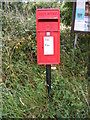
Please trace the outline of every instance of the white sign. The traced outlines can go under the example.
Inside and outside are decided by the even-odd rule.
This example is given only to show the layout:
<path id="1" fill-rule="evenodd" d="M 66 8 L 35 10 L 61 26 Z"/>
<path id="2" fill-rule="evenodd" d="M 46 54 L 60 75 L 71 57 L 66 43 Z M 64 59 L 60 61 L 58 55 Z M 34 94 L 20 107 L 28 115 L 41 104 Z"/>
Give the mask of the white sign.
<path id="1" fill-rule="evenodd" d="M 83 2 L 82 0 L 80 3 L 80 0 L 77 0 L 76 9 L 75 22 L 74 26 L 74 30 L 79 31 L 86 31 L 90 32 L 90 2 L 85 2 L 86 0 Z"/>
<path id="2" fill-rule="evenodd" d="M 48 37 L 44 37 L 44 55 L 53 55 L 54 53 L 54 45 L 53 36 L 46 36 Z"/>

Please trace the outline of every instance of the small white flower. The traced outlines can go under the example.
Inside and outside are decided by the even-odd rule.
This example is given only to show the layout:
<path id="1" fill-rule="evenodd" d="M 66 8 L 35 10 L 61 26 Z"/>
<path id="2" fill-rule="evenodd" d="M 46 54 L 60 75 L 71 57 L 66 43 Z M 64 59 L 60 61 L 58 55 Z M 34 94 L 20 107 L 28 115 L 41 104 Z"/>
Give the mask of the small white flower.
<path id="1" fill-rule="evenodd" d="M 51 67 L 52 70 L 56 70 L 56 67 Z"/>

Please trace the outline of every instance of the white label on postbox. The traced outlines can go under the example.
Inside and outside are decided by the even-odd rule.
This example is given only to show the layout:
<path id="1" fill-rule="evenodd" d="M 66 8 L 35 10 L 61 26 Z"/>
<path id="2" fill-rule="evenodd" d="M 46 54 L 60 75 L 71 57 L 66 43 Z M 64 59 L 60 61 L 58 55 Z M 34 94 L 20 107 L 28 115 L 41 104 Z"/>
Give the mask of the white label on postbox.
<path id="1" fill-rule="evenodd" d="M 54 53 L 54 42 L 53 44 L 54 40 L 53 42 L 53 36 L 47 36 L 49 37 L 44 37 L 44 55 L 53 55 Z"/>

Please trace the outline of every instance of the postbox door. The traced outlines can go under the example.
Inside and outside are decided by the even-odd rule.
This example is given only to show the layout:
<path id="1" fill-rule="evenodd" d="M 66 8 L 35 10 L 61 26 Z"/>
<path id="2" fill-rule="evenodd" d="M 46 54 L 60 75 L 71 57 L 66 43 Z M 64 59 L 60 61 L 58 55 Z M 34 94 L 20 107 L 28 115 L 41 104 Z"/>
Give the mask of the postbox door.
<path id="1" fill-rule="evenodd" d="M 38 50 L 37 48 L 38 59 L 37 57 L 38 61 L 38 63 L 41 64 L 46 64 L 44 63 L 51 64 L 59 64 L 60 60 L 60 44 L 59 46 L 60 42 L 60 33 L 58 32 L 50 32 L 50 36 L 47 36 L 47 32 L 38 32 L 38 37 L 37 46 Z"/>

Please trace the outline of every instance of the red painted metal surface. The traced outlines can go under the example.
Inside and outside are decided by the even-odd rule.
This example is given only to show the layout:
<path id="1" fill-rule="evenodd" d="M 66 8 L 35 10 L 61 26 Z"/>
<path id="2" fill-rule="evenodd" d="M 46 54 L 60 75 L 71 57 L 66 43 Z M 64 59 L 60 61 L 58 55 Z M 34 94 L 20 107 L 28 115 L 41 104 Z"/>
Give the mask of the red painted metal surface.
<path id="1" fill-rule="evenodd" d="M 37 42 L 37 63 L 40 64 L 59 64 L 60 62 L 60 13 L 59 9 L 54 9 L 55 8 L 51 9 L 37 9 L 36 12 L 36 26 Z"/>

